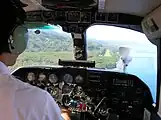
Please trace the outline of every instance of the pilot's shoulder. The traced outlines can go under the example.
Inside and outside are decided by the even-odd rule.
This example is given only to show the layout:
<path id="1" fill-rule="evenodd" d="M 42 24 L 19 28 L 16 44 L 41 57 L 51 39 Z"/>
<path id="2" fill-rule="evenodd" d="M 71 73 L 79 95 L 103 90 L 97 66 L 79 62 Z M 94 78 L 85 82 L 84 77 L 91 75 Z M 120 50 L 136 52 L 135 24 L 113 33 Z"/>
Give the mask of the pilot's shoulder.
<path id="1" fill-rule="evenodd" d="M 12 76 L 9 76 L 8 79 L 10 85 L 9 86 L 13 88 L 9 88 L 15 90 L 14 95 L 15 95 L 14 99 L 15 98 L 16 107 L 19 108 L 21 108 L 22 114 L 24 114 L 24 117 L 27 114 L 31 114 L 31 116 L 35 116 L 41 118 L 47 118 L 49 120 L 53 120 L 51 119 L 58 120 L 61 118 L 61 114 L 60 109 L 56 103 L 51 95 L 46 91 L 39 88 L 35 86 L 33 86 L 18 79 Z M 36 114 L 35 112 L 36 110 Z"/>
<path id="2" fill-rule="evenodd" d="M 33 86 L 28 83 L 26 83 L 18 79 L 13 77 L 12 75 L 11 78 L 11 79 L 15 79 L 12 81 L 14 81 L 13 83 L 16 88 L 16 96 L 19 97 L 19 96 L 24 97 L 20 99 L 25 99 L 23 100 L 28 101 L 34 103 L 34 101 L 37 105 L 40 101 L 41 103 L 39 104 L 44 105 L 45 105 L 48 99 L 49 95 L 50 94 L 46 91 L 39 88 L 35 86 Z"/>

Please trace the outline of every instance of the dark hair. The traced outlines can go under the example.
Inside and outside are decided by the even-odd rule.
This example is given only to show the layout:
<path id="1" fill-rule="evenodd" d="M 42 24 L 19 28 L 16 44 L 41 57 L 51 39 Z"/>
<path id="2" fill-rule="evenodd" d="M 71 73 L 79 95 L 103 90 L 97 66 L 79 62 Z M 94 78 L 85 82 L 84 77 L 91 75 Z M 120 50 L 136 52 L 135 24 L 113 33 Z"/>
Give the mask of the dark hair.
<path id="1" fill-rule="evenodd" d="M 10 52 L 9 49 L 8 40 L 12 30 L 13 30 L 16 24 L 23 24 L 26 18 L 25 12 L 22 7 L 22 3 L 18 0 L 3 0 L 0 5 L 0 9 L 1 15 L 0 13 L 1 19 L 0 17 L 1 28 L 0 26 L 1 30 L 0 37 L 1 37 L 0 44 L 0 54 L 2 54 L 4 52 Z"/>

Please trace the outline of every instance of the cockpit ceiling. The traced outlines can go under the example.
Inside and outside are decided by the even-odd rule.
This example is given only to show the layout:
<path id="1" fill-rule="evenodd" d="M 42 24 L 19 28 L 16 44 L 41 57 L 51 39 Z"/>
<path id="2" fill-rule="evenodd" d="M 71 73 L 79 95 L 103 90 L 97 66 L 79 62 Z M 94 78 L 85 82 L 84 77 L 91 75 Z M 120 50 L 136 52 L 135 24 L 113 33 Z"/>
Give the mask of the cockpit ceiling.
<path id="1" fill-rule="evenodd" d="M 105 3 L 104 11 L 108 13 L 122 13 L 134 15 L 141 16 L 143 17 L 154 9 L 158 7 L 161 3 L 161 0 L 100 0 L 100 1 Z M 24 3 L 28 4 L 28 7 L 23 8 L 25 9 L 25 11 L 45 10 L 49 10 L 47 9 L 41 5 L 41 1 L 43 0 L 20 0 Z M 69 1 L 70 3 L 70 0 Z"/>
<path id="2" fill-rule="evenodd" d="M 124 13 L 133 15 L 142 16 L 142 17 L 144 16 L 156 8 L 161 4 L 161 0 L 106 0 L 105 3 L 105 12 L 112 13 L 110 12 L 115 13 Z"/>

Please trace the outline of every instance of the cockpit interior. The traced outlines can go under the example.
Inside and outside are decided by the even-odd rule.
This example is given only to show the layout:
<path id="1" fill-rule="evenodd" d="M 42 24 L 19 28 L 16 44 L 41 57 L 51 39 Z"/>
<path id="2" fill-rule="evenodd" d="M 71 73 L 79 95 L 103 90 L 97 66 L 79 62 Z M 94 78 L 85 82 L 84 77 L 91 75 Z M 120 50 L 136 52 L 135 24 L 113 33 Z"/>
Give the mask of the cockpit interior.
<path id="1" fill-rule="evenodd" d="M 64 106 L 72 111 L 71 120 L 161 120 L 160 79 L 160 51 L 161 29 L 161 19 L 160 15 L 161 11 L 161 0 L 21 0 L 25 5 L 24 10 L 26 11 L 27 17 L 25 23 L 29 31 L 29 42 L 26 50 L 18 59 L 16 65 L 10 68 L 13 76 L 25 82 L 38 87 L 49 92 L 55 100 L 59 106 Z"/>

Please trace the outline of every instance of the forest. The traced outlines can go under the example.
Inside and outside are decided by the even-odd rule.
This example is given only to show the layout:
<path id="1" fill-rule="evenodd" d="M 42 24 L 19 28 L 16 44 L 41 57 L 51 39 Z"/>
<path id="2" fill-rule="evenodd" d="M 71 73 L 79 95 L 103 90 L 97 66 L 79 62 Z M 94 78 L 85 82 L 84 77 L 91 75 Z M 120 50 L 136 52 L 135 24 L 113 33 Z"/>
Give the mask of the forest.
<path id="1" fill-rule="evenodd" d="M 39 65 L 58 65 L 58 59 L 71 60 L 75 59 L 74 58 L 73 40 L 72 39 L 71 34 L 57 30 L 41 30 L 39 34 L 36 34 L 34 29 L 30 29 L 32 30 L 29 30 L 29 39 L 28 43 L 27 48 L 24 53 L 23 53 L 19 56 L 15 65 L 9 68 L 12 70 L 15 70 L 16 68 L 24 66 Z M 114 68 L 117 60 L 118 59 L 118 55 L 117 53 L 118 51 L 111 46 L 107 45 L 106 46 L 102 45 L 105 43 L 96 42 L 96 41 L 92 39 L 87 41 L 87 46 L 88 60 L 92 60 L 96 61 L 96 67 L 103 68 Z"/>

